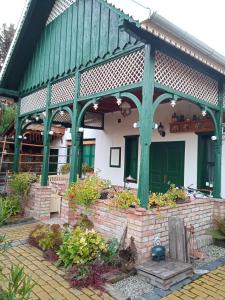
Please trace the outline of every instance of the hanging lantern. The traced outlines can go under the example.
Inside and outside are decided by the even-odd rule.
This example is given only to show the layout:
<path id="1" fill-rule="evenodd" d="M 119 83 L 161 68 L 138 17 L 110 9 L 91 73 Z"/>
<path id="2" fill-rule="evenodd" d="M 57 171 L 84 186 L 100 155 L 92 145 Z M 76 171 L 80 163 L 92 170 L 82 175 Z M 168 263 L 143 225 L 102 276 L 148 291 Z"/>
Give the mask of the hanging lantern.
<path id="1" fill-rule="evenodd" d="M 125 118 L 126 117 L 130 115 L 131 113 L 131 106 L 129 102 L 125 101 L 124 100 L 120 106 L 121 115 Z"/>

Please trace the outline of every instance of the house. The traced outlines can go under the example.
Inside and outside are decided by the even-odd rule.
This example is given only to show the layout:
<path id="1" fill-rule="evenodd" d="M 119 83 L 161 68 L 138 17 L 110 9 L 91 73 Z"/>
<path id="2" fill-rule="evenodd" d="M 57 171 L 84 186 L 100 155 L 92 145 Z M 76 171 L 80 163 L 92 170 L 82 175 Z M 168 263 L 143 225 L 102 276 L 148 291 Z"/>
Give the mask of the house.
<path id="1" fill-rule="evenodd" d="M 101 172 L 101 176 L 111 180 L 112 184 L 137 188 L 142 207 L 146 207 L 149 191 L 163 192 L 171 182 L 181 186 L 190 186 L 213 191 L 214 198 L 225 197 L 225 147 L 222 142 L 224 134 L 223 122 L 225 110 L 225 58 L 192 36 L 187 34 L 156 13 L 151 14 L 146 20 L 140 23 L 105 0 L 49 0 L 41 1 L 29 0 L 16 35 L 1 73 L 0 94 L 14 98 L 17 104 L 16 136 L 15 143 L 14 171 L 18 171 L 19 152 L 23 128 L 27 118 L 40 117 L 44 128 L 43 143 L 43 162 L 41 182 L 42 186 L 48 185 L 50 142 L 52 127 L 56 124 L 71 128 L 71 141 L 70 182 L 74 182 L 81 171 L 81 160 L 83 139 L 89 145 L 95 140 L 95 148 L 86 151 L 95 151 L 94 167 Z"/>

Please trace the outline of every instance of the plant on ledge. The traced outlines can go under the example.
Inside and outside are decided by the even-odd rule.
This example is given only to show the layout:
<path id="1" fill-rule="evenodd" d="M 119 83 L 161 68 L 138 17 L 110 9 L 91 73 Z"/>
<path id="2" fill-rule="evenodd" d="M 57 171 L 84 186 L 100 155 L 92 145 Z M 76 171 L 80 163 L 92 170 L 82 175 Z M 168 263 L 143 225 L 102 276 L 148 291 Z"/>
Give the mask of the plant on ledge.
<path id="1" fill-rule="evenodd" d="M 102 179 L 96 175 L 91 175 L 84 179 L 80 179 L 75 183 L 71 184 L 69 188 L 67 189 L 66 194 L 67 198 L 73 201 L 74 201 L 75 204 L 87 207 L 93 204 L 100 198 L 101 194 L 101 192 L 109 186 L 110 182 L 106 180 Z"/>
<path id="2" fill-rule="evenodd" d="M 138 198 L 131 192 L 127 190 L 123 190 L 125 191 L 118 192 L 112 200 L 110 206 L 114 208 L 124 209 L 128 209 L 130 207 L 138 207 L 140 206 L 140 202 Z"/>

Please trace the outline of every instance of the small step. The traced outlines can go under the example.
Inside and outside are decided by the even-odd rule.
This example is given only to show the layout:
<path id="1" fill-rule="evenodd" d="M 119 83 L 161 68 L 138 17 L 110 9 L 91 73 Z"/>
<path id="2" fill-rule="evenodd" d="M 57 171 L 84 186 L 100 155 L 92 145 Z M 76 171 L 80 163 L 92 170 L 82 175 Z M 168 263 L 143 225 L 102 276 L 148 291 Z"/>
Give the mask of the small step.
<path id="1" fill-rule="evenodd" d="M 138 266 L 137 269 L 137 273 L 140 275 L 145 277 L 152 285 L 164 290 L 168 289 L 175 284 L 193 275 L 193 269 L 191 264 L 188 264 L 180 262 L 168 258 L 164 261 L 160 261 L 158 262 L 154 261 L 150 261 Z"/>

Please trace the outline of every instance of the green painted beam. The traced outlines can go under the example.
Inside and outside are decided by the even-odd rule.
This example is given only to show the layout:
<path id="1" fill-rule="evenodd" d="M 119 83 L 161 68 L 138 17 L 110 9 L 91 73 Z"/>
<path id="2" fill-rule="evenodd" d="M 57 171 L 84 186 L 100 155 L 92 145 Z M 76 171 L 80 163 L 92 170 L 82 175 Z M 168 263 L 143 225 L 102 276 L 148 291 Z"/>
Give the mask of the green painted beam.
<path id="1" fill-rule="evenodd" d="M 20 101 L 18 101 L 16 105 L 16 113 L 15 136 L 15 144 L 14 153 L 13 170 L 16 173 L 20 172 L 19 171 L 19 160 L 20 152 L 21 140 L 19 137 L 21 134 L 22 136 L 22 120 L 19 116 L 20 112 Z"/>
<path id="2" fill-rule="evenodd" d="M 215 141 L 214 154 L 215 158 L 214 179 L 214 183 L 213 196 L 216 198 L 221 198 L 221 182 L 222 162 L 222 147 L 223 121 L 223 104 L 224 86 L 223 82 L 219 82 L 219 89 L 218 96 L 220 111 L 215 112 L 215 121 L 217 126 L 216 131 L 217 140 Z"/>
<path id="3" fill-rule="evenodd" d="M 141 207 L 147 208 L 149 195 L 150 171 L 150 148 L 152 137 L 153 115 L 153 106 L 154 84 L 154 67 L 155 61 L 154 49 L 152 49 L 150 45 L 146 45 L 145 48 L 144 76 L 143 88 L 142 109 L 140 117 L 139 115 L 140 123 L 140 133 L 141 153 L 139 173 L 138 192 L 138 196 L 141 202 Z"/>
<path id="4" fill-rule="evenodd" d="M 0 96 L 4 96 L 11 97 L 15 99 L 18 99 L 19 95 L 19 92 L 14 90 L 4 89 L 6 88 L 0 88 Z"/>

